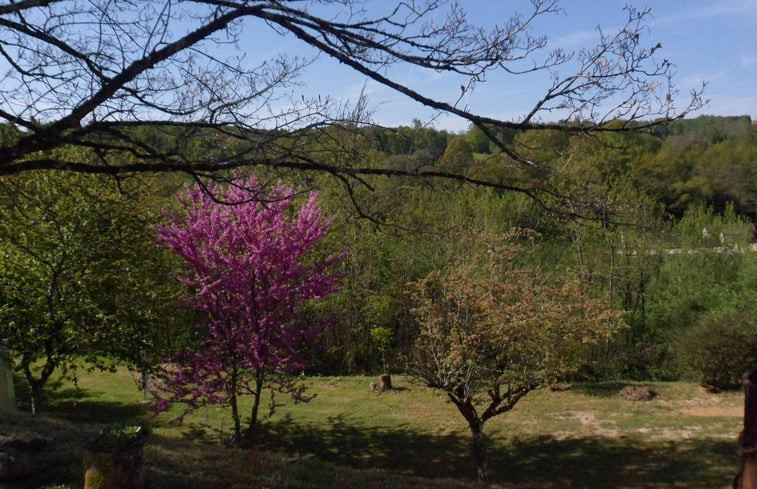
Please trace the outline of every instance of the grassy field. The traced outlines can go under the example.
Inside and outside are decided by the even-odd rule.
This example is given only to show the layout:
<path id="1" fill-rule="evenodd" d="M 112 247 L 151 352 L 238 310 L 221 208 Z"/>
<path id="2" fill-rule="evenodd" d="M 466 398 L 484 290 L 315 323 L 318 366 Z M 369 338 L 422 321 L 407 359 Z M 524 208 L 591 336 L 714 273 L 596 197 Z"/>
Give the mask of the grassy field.
<path id="1" fill-rule="evenodd" d="M 222 441 L 230 435 L 230 417 L 223 408 L 203 408 L 179 425 L 170 423 L 177 411 L 150 420 L 150 407 L 128 371 L 114 374 L 90 374 L 80 379 L 79 388 L 63 387 L 49 396 L 48 416 L 5 415 L 0 425 L 0 433 L 41 431 L 54 434 L 62 455 L 56 469 L 48 471 L 44 480 L 21 483 L 17 487 L 81 488 L 77 451 L 82 438 L 101 424 L 139 422 L 149 419 L 154 431 L 145 449 L 149 488 L 292 488 L 347 487 L 372 488 L 479 487 L 469 449 L 470 438 L 463 419 L 444 397 L 401 376 L 394 379 L 396 391 L 378 394 L 369 390 L 370 377 L 320 377 L 303 379 L 317 398 L 306 404 L 292 405 L 289 401 L 264 423 L 259 445 L 247 450 L 223 448 Z M 617 395 L 625 383 L 576 385 L 564 392 L 536 391 L 523 400 L 512 412 L 491 420 L 485 428 L 490 438 L 490 462 L 494 488 L 727 488 L 739 465 L 736 437 L 741 426 L 743 396 L 740 392 L 716 394 L 703 392 L 695 384 L 677 383 L 647 384 L 659 394 L 651 401 L 628 401 Z"/>

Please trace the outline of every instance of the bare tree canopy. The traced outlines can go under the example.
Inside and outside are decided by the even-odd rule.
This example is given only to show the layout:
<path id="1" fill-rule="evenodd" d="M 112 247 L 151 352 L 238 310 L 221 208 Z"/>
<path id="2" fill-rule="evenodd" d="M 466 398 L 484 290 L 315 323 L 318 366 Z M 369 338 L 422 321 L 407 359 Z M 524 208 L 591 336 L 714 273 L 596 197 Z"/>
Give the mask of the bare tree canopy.
<path id="1" fill-rule="evenodd" d="M 255 166 L 324 171 L 346 181 L 370 175 L 419 175 L 449 178 L 508 189 L 505 183 L 481 181 L 435 169 L 396 169 L 356 162 L 345 164 L 319 157 L 310 143 L 334 124 L 357 127 L 370 122 L 360 100 L 351 109 L 333 97 L 305 97 L 298 84 L 310 60 L 281 54 L 267 59 L 228 56 L 227 47 L 265 28 L 290 37 L 429 108 L 460 116 L 481 129 L 508 157 L 524 165 L 532 165 L 510 143 L 498 139 L 493 127 L 513 130 L 620 131 L 682 116 L 701 105 L 701 92 L 692 93 L 683 106 L 676 106 L 671 63 L 654 55 L 659 45 L 646 44 L 648 10 L 627 9 L 627 23 L 611 34 L 600 31 L 600 43 L 589 49 L 570 52 L 548 46 L 547 38 L 532 32 L 536 19 L 559 12 L 558 0 L 531 0 L 525 13 L 516 13 L 500 26 L 485 30 L 469 23 L 460 3 L 441 0 L 408 0 L 400 2 L 371 2 L 355 0 L 0 0 L 0 120 L 13 130 L 5 132 L 0 150 L 0 175 L 44 168 L 112 174 L 182 170 L 198 177 L 219 170 Z M 391 69 L 402 65 L 464 77 L 463 95 L 496 70 L 514 76 L 543 71 L 549 83 L 544 95 L 516 120 L 500 120 L 470 112 L 458 102 L 432 98 L 400 82 Z M 201 150 L 189 143 L 200 139 L 206 144 Z M 558 113 L 561 120 L 577 121 L 581 124 L 554 122 Z M 154 130 L 162 131 L 167 137 L 155 139 Z"/>

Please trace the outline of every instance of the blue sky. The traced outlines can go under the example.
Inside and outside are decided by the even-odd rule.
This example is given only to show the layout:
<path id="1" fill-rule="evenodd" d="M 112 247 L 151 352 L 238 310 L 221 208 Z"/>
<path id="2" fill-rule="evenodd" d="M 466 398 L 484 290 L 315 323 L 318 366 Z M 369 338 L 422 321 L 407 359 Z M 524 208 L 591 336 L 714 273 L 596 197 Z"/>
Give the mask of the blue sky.
<path id="1" fill-rule="evenodd" d="M 542 18 L 535 26 L 535 33 L 548 35 L 550 46 L 573 50 L 592 46 L 597 38 L 596 26 L 601 25 L 606 33 L 624 25 L 626 15 L 623 9 L 626 4 L 652 8 L 646 46 L 651 47 L 660 42 L 663 48 L 655 53 L 674 62 L 676 72 L 675 81 L 681 92 L 679 98 L 684 103 L 690 90 L 699 87 L 703 81 L 709 83 L 704 96 L 710 101 L 705 108 L 694 114 L 748 115 L 757 121 L 757 0 L 655 0 L 644 3 L 622 0 L 567 0 L 561 3 L 563 13 Z M 427 122 L 435 114 L 415 103 L 321 55 L 302 77 L 304 92 L 354 100 L 364 87 L 375 121 L 389 126 L 409 125 L 415 117 Z M 546 73 L 540 77 L 527 79 L 499 76 L 490 77 L 461 102 L 473 112 L 504 119 L 516 119 L 524 114 L 543 92 L 548 81 Z M 447 101 L 454 101 L 460 93 L 460 81 L 449 76 L 413 68 L 392 70 L 394 77 L 427 95 Z M 294 38 L 271 36 L 261 24 L 249 29 L 261 29 L 259 36 L 255 30 L 246 31 L 239 47 L 254 59 L 279 52 L 308 54 Z M 516 8 L 526 12 L 530 4 L 521 0 L 464 0 L 460 2 L 467 11 L 472 22 L 485 25 L 506 20 Z M 441 115 L 433 122 L 437 128 L 458 131 L 464 130 L 468 123 L 455 117 Z M 370 8 L 391 4 L 383 0 L 371 0 Z"/>

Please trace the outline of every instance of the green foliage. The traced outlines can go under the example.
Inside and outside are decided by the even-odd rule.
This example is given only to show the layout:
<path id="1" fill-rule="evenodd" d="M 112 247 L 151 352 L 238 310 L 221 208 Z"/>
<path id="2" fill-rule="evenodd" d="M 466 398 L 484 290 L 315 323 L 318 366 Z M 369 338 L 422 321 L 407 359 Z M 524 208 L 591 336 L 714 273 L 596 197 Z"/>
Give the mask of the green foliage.
<path id="1" fill-rule="evenodd" d="M 487 154 L 490 153 L 490 140 L 481 129 L 474 125 L 470 125 L 464 137 L 473 152 L 478 153 L 483 153 Z"/>
<path id="2" fill-rule="evenodd" d="M 719 388 L 740 388 L 742 384 L 742 377 L 745 372 L 757 365 L 757 323 L 754 310 L 746 311 L 742 310 L 704 316 L 696 325 L 681 333 L 673 342 L 673 352 L 678 363 L 685 373 L 705 385 L 709 385 Z"/>
<path id="3" fill-rule="evenodd" d="M 647 320 L 661 330 L 676 332 L 695 324 L 701 316 L 726 307 L 729 303 L 746 302 L 753 291 L 745 281 L 751 280 L 742 272 L 754 266 L 755 257 L 753 253 L 738 252 L 732 247 L 746 245 L 744 233 L 745 223 L 732 214 L 721 216 L 714 214 L 711 209 L 699 209 L 692 210 L 674 229 L 675 233 L 667 251 L 658 276 L 650 288 L 651 299 L 647 305 Z"/>
<path id="4" fill-rule="evenodd" d="M 725 212 L 727 204 L 732 202 L 738 212 L 757 219 L 757 185 L 753 177 L 757 169 L 757 126 L 742 123 L 738 132 L 730 132 L 727 138 L 713 136 L 697 137 L 687 133 L 666 139 L 659 151 L 650 158 L 646 158 L 635 168 L 634 179 L 639 187 L 663 204 L 670 213 L 681 217 L 687 209 L 702 205 L 712 205 L 720 212 Z"/>
<path id="5" fill-rule="evenodd" d="M 178 296 L 177 288 L 170 285 L 164 274 L 172 266 L 154 244 L 149 222 L 154 218 L 148 203 L 122 193 L 112 180 L 94 176 L 71 174 L 37 173 L 3 179 L 0 183 L 0 342 L 8 347 L 34 393 L 33 409 L 37 410 L 42 397 L 42 390 L 53 371 L 60 367 L 74 377 L 81 362 L 105 369 L 113 358 L 138 366 L 155 356 L 161 339 L 176 331 L 172 325 L 182 317 L 174 309 Z"/>
<path id="6" fill-rule="evenodd" d="M 624 312 L 629 327 L 610 344 L 590 348 L 591 376 L 635 378 L 670 378 L 679 375 L 672 351 L 674 338 L 710 317 L 752 307 L 750 297 L 756 289 L 755 253 L 736 253 L 752 238 L 748 221 L 757 219 L 757 153 L 757 127 L 747 118 L 707 117 L 681 121 L 643 133 L 604 133 L 592 135 L 548 130 L 518 132 L 489 127 L 496 138 L 513 145 L 536 166 L 523 165 L 498 152 L 475 126 L 458 137 L 414 121 L 408 126 L 391 128 L 333 125 L 312 130 L 306 144 L 300 135 L 282 136 L 267 150 L 271 158 L 300 150 L 316 160 L 348 167 L 421 171 L 432 167 L 505 184 L 537 189 L 546 188 L 574 198 L 575 207 L 565 207 L 566 201 L 544 192 L 539 203 L 525 196 L 430 179 L 369 177 L 344 181 L 317 174 L 270 169 L 261 174 L 272 181 L 282 179 L 302 188 L 318 188 L 326 211 L 338 216 L 324 249 L 349 249 L 343 292 L 307 310 L 313 320 L 332 318 L 324 353 L 313 353 L 311 372 L 338 374 L 376 371 L 411 353 L 418 331 L 405 284 L 419 281 L 433 270 L 444 270 L 470 247 L 457 242 L 460 236 L 485 229 L 501 232 L 516 227 L 540 233 L 530 253 L 519 257 L 518 267 L 569 281 L 580 281 L 583 292 L 604 297 L 609 307 Z M 102 358 L 121 359 L 137 364 L 193 342 L 186 311 L 176 307 L 177 292 L 169 279 L 179 265 L 154 247 L 146 231 L 157 218 L 161 200 L 172 196 L 183 180 L 163 175 L 160 182 L 139 186 L 130 180 L 120 181 L 127 195 L 98 179 L 41 176 L 15 199 L 29 204 L 5 215 L 2 260 L 4 281 L 18 285 L 0 287 L 0 336 L 35 346 L 34 366 L 44 360 L 43 338 L 53 316 L 65 316 L 63 343 L 74 346 L 80 358 L 72 364 L 61 359 L 59 366 L 73 375 L 82 358 L 103 365 Z M 191 133 L 179 128 L 144 126 L 127 129 L 160 150 L 176 147 L 200 160 L 205 153 L 217 157 L 238 143 L 238 130 L 229 127 L 224 137 L 197 128 Z M 37 257 L 53 263 L 63 249 L 67 263 L 54 309 L 47 307 L 41 284 L 51 277 Z M 598 221 L 572 221 L 552 209 L 591 213 Z M 26 232 L 25 247 L 46 251 L 35 258 L 12 244 L 23 236 L 18 230 Z M 0 138 L 12 140 L 22 134 L 12 126 L 0 126 Z M 387 349 L 379 348 L 373 331 L 391 332 Z M 6 203 L 13 201 L 11 187 L 24 180 L 3 179 Z M 49 219 L 34 209 L 48 209 Z M 344 196 L 347 187 L 355 205 Z"/>
<path id="7" fill-rule="evenodd" d="M 667 131 L 661 131 L 659 134 L 675 140 L 680 144 L 682 142 L 700 142 L 706 144 L 714 144 L 738 135 L 742 133 L 751 126 L 752 122 L 749 116 L 737 116 L 723 117 L 703 115 L 693 119 L 684 119 L 671 122 L 667 127 Z"/>
<path id="8" fill-rule="evenodd" d="M 472 149 L 466 138 L 458 136 L 450 140 L 444 153 L 437 163 L 438 167 L 450 173 L 463 174 L 474 162 Z"/>
<path id="9" fill-rule="evenodd" d="M 712 318 L 726 317 L 739 311 L 757 312 L 753 299 L 753 292 L 757 286 L 757 255 L 747 250 L 746 235 L 747 224 L 731 212 L 724 215 L 715 214 L 712 210 L 699 207 L 689 212 L 670 232 L 667 238 L 662 241 L 666 245 L 655 253 L 660 262 L 647 287 L 644 306 L 632 319 L 633 328 L 647 333 L 644 345 L 636 343 L 637 351 L 648 351 L 653 357 L 647 367 L 647 374 L 656 370 L 663 376 L 675 377 L 679 375 L 680 359 L 689 355 L 684 350 L 695 345 L 694 340 L 677 344 L 678 339 L 693 335 L 698 338 L 709 335 L 706 331 L 717 319 Z M 650 371 L 648 366 L 657 364 Z"/>
<path id="10" fill-rule="evenodd" d="M 422 151 L 426 152 L 432 163 L 438 159 L 444 152 L 450 135 L 445 131 L 438 131 L 432 128 L 423 126 L 417 119 L 412 127 L 402 126 L 391 129 L 377 129 L 372 128 L 365 131 L 373 135 L 379 149 L 383 152 L 394 155 L 412 155 Z"/>
<path id="11" fill-rule="evenodd" d="M 149 437 L 150 431 L 149 427 L 145 425 L 127 425 L 120 424 L 116 425 L 111 425 L 101 429 L 98 435 L 86 443 L 86 448 L 91 451 L 104 453 L 122 450 L 127 450 L 143 446 Z"/>
<path id="12" fill-rule="evenodd" d="M 383 367 L 385 372 L 388 371 L 388 355 L 390 351 L 392 341 L 393 333 L 391 329 L 386 327 L 373 327 L 370 331 L 371 336 L 376 347 L 381 354 Z"/>

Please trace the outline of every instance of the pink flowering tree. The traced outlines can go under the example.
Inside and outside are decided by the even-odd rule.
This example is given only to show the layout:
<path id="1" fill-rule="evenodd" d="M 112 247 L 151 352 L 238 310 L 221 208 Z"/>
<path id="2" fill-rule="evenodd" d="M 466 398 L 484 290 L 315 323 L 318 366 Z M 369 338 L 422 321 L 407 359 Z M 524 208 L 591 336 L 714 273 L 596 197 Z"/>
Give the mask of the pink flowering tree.
<path id="1" fill-rule="evenodd" d="M 168 216 L 168 224 L 157 229 L 159 243 L 173 250 L 185 260 L 185 274 L 179 278 L 190 289 L 189 300 L 192 307 L 204 313 L 207 320 L 198 326 L 204 337 L 195 351 L 183 351 L 169 360 L 170 367 L 156 384 L 156 411 L 164 411 L 173 401 L 186 404 L 185 413 L 205 404 L 224 404 L 230 406 L 234 425 L 234 440 L 242 441 L 239 401 L 242 396 L 251 395 L 253 400 L 246 437 L 251 437 L 257 422 L 262 393 L 267 388 L 271 393 L 270 413 L 275 409 L 274 392 L 290 394 L 295 402 L 307 400 L 303 386 L 292 378 L 306 366 L 302 347 L 317 342 L 327 324 L 303 320 L 299 310 L 306 302 L 322 299 L 337 290 L 340 274 L 334 269 L 341 256 L 336 254 L 321 260 L 308 255 L 326 232 L 332 220 L 323 216 L 314 193 L 297 210 L 292 189 L 280 184 L 266 190 L 255 178 L 245 178 L 225 188 L 212 188 L 210 194 L 197 186 L 180 197 L 181 210 Z"/>

